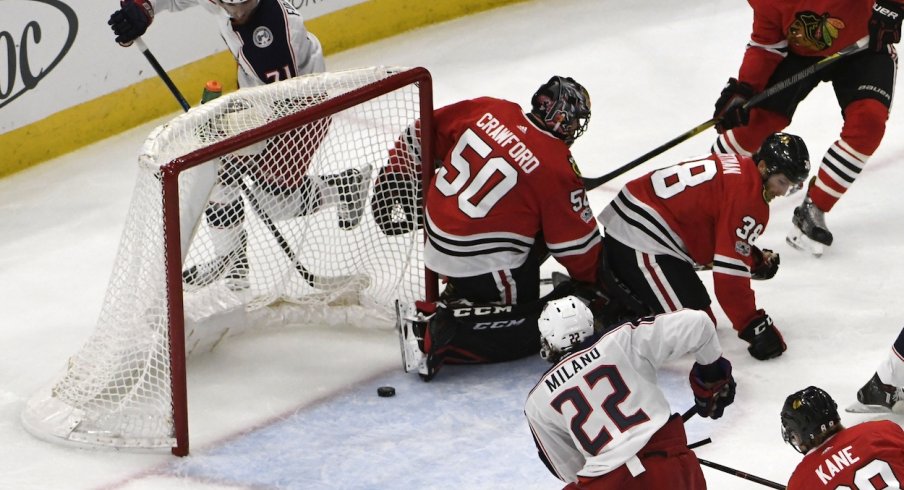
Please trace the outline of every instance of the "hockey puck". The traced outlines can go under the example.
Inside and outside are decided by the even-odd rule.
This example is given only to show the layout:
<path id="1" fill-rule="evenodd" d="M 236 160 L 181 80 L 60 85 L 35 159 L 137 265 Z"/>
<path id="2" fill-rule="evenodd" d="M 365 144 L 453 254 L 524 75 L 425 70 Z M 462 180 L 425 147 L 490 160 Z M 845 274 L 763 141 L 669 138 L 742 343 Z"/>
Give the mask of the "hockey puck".
<path id="1" fill-rule="evenodd" d="M 377 389 L 378 396 L 383 397 L 393 397 L 395 394 L 395 388 L 391 386 L 382 386 Z"/>

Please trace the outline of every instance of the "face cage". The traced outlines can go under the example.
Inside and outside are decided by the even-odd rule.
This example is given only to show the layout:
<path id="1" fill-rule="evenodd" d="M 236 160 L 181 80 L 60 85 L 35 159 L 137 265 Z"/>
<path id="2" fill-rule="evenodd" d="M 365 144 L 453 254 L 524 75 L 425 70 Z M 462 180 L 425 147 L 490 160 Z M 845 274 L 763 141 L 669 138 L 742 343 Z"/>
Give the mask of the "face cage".
<path id="1" fill-rule="evenodd" d="M 795 432 L 790 431 L 783 423 L 781 429 L 783 440 L 790 445 L 797 451 L 802 454 L 806 454 L 808 448 L 804 447 L 800 439 L 800 435 Z"/>
<path id="2" fill-rule="evenodd" d="M 585 132 L 588 126 L 590 117 L 589 112 L 586 116 L 570 117 L 568 111 L 559 109 L 552 112 L 552 116 L 546 119 L 547 126 L 552 126 L 550 129 L 553 133 L 570 145 Z"/>
<path id="3" fill-rule="evenodd" d="M 541 346 L 539 351 L 541 358 L 548 361 L 552 357 L 555 355 L 554 351 L 553 349 L 545 338 L 541 338 Z"/>

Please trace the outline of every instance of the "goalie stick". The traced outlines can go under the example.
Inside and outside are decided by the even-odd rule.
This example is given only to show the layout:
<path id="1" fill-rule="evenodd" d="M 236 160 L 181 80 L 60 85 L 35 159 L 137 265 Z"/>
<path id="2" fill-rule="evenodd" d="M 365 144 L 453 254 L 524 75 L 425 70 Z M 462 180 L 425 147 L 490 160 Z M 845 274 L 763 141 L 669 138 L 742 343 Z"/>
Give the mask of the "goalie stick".
<path id="1" fill-rule="evenodd" d="M 818 71 L 843 58 L 864 50 L 868 45 L 869 37 L 867 36 L 804 69 L 788 78 L 776 83 L 748 100 L 743 106 L 744 109 L 749 109 L 769 97 L 812 75 Z M 688 139 L 712 127 L 722 119 L 714 117 L 665 143 L 630 162 L 610 172 L 599 177 L 582 177 L 583 182 L 586 190 L 592 190 L 632 169 Z"/>
<path id="2" fill-rule="evenodd" d="M 296 270 L 309 286 L 317 289 L 329 291 L 338 290 L 352 284 L 357 284 L 359 288 L 366 287 L 368 280 L 366 276 L 359 274 L 321 277 L 311 273 L 298 259 L 296 254 L 268 214 L 262 209 L 243 178 L 239 179 L 242 190 L 258 217 L 264 222 L 284 253 L 293 265 Z M 137 37 L 135 43 L 156 73 L 162 80 L 186 113 L 191 107 L 172 80 L 140 37 Z"/>

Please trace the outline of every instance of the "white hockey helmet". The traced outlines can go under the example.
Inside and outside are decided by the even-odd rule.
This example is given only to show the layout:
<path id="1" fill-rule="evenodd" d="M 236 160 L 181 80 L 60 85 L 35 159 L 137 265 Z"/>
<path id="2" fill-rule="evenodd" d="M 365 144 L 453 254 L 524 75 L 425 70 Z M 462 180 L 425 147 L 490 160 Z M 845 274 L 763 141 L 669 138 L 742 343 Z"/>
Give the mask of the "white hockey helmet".
<path id="1" fill-rule="evenodd" d="M 542 358 L 554 362 L 564 354 L 570 352 L 585 339 L 594 333 L 594 320 L 592 312 L 581 300 L 574 296 L 568 296 L 547 303 L 538 320 L 538 326 L 541 337 L 541 347 L 540 354 Z"/>

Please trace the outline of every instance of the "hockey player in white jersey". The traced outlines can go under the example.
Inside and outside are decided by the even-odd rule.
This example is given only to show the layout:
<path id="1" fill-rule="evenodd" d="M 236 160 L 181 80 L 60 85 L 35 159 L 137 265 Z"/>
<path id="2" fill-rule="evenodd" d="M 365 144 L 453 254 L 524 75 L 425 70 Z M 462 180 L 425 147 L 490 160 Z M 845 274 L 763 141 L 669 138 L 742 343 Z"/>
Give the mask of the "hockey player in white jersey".
<path id="1" fill-rule="evenodd" d="M 220 31 L 221 36 L 238 64 L 238 86 L 242 88 L 262 85 L 307 74 L 322 72 L 326 69 L 320 41 L 306 29 L 303 18 L 290 3 L 279 0 L 123 0 L 121 8 L 112 14 L 108 22 L 116 35 L 115 41 L 123 45 L 129 45 L 146 32 L 159 11 L 181 11 L 194 6 L 200 6 L 211 13 Z"/>
<path id="2" fill-rule="evenodd" d="M 218 181 L 211 192 L 205 215 L 217 259 L 184 270 L 183 279 L 186 285 L 204 287 L 224 277 L 231 289 L 248 288 L 248 262 L 246 254 L 246 236 L 243 226 L 245 215 L 240 179 L 249 174 L 254 183 L 251 189 L 259 208 L 273 220 L 288 219 L 309 214 L 335 205 L 339 227 L 346 230 L 356 227 L 362 216 L 371 167 L 366 165 L 333 175 L 319 176 L 307 174 L 311 159 L 328 131 L 330 120 L 326 118 L 271 138 L 256 154 L 224 157 Z M 237 79 L 239 88 L 254 87 L 326 70 L 320 41 L 306 29 L 303 17 L 290 3 L 282 0 L 122 0 L 120 9 L 113 13 L 108 22 L 121 45 L 128 46 L 146 31 L 159 11 L 180 11 L 197 5 L 210 12 L 238 66 Z M 242 120 L 253 118 L 266 122 L 279 114 L 321 102 L 315 97 L 302 97 L 294 100 L 280 101 L 281 107 L 245 107 L 219 118 Z M 226 121 L 214 121 L 220 126 L 245 128 Z M 227 137 L 237 132 L 225 131 Z"/>
<path id="3" fill-rule="evenodd" d="M 672 411 L 664 394 L 657 384 L 657 370 L 664 363 L 690 353 L 697 358 L 689 376 L 697 411 L 703 417 L 718 418 L 734 399 L 735 385 L 729 361 L 723 358 L 713 322 L 705 312 L 685 309 L 624 324 L 610 331 L 591 344 L 593 328 L 592 316 L 581 301 L 573 297 L 549 302 L 539 321 L 545 359 L 554 359 L 573 350 L 548 371 L 528 396 L 525 411 L 541 459 L 555 476 L 567 483 L 567 489 L 621 490 L 648 489 L 695 490 L 707 488 L 699 462 L 688 447 L 682 419 Z"/>

